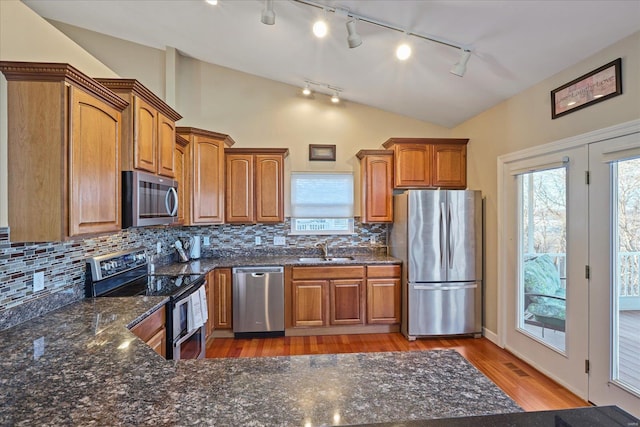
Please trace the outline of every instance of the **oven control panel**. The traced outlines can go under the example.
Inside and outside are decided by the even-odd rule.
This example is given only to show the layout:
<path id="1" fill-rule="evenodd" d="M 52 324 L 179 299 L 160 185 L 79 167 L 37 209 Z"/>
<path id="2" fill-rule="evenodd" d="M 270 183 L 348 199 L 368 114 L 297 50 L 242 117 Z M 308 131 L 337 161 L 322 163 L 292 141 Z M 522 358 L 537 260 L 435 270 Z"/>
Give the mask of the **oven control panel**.
<path id="1" fill-rule="evenodd" d="M 103 280 L 129 270 L 139 267 L 147 265 L 146 252 L 144 248 L 138 248 L 136 249 L 128 250 L 97 257 L 89 258 L 88 262 L 93 281 L 98 281 Z"/>

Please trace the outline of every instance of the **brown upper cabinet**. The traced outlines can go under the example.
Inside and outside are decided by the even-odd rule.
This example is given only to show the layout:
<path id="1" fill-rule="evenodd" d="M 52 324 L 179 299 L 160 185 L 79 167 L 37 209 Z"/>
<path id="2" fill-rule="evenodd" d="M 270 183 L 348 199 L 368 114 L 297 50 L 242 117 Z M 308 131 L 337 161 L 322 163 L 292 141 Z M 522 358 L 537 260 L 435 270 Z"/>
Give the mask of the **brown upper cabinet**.
<path id="1" fill-rule="evenodd" d="M 184 209 L 184 225 L 220 224 L 224 222 L 224 152 L 225 146 L 229 147 L 235 143 L 229 135 L 191 127 L 176 127 L 176 133 L 188 141 L 187 150 L 187 177 L 184 192 L 185 196 Z"/>
<path id="2" fill-rule="evenodd" d="M 178 183 L 178 207 L 176 219 L 173 225 L 184 225 L 186 222 L 185 211 L 186 213 L 185 205 L 188 203 L 189 199 L 186 195 L 189 168 L 188 161 L 188 149 L 189 141 L 180 135 L 176 134 L 174 157 L 175 165 L 175 179 Z"/>
<path id="3" fill-rule="evenodd" d="M 404 189 L 409 188 L 432 188 L 465 189 L 467 185 L 466 180 L 466 146 L 469 139 L 431 138 L 391 138 L 382 145 L 386 148 L 394 151 L 394 188 Z"/>
<path id="4" fill-rule="evenodd" d="M 393 167 L 393 160 L 394 152 L 390 150 L 361 150 L 356 155 L 360 160 L 361 192 L 361 221 L 364 223 L 380 223 L 393 221 L 393 186 L 394 182 Z"/>
<path id="5" fill-rule="evenodd" d="M 225 150 L 226 178 L 225 194 L 226 204 L 226 210 L 225 223 L 276 223 L 284 221 L 284 160 L 288 153 L 288 149 L 229 148 Z"/>
<path id="6" fill-rule="evenodd" d="M 96 80 L 116 93 L 130 104 L 122 113 L 122 170 L 140 170 L 172 178 L 175 178 L 175 161 L 174 157 L 175 137 L 175 122 L 183 117 L 179 114 L 137 80 L 133 79 L 112 79 L 98 78 Z"/>
<path id="7" fill-rule="evenodd" d="M 15 62 L 1 61 L 0 68 L 7 80 L 8 144 L 8 210 L 11 241 L 17 242 L 33 242 L 60 241 L 83 235 L 119 231 L 121 227 L 121 187 L 120 158 L 121 113 L 128 103 L 105 87 L 68 64 Z"/>

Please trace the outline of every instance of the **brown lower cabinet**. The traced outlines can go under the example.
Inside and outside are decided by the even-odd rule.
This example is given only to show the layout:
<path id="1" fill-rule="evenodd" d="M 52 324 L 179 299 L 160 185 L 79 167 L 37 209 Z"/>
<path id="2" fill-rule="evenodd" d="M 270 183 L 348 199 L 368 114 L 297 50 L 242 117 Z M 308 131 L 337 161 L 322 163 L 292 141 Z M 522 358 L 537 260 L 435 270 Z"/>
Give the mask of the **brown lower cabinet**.
<path id="1" fill-rule="evenodd" d="M 213 315 L 213 329 L 232 329 L 232 272 L 230 268 L 217 268 L 212 271 L 213 277 L 213 305 L 212 309 Z"/>
<path id="2" fill-rule="evenodd" d="M 391 265 L 387 266 L 367 266 L 367 324 L 392 324 L 400 322 L 401 309 L 401 266 L 397 265 Z"/>
<path id="3" fill-rule="evenodd" d="M 295 328 L 326 328 L 329 334 L 331 327 L 346 326 L 363 326 L 379 324 L 398 324 L 400 320 L 400 265 L 382 265 L 380 266 L 342 266 L 320 267 L 291 267 L 288 275 L 289 287 L 290 327 Z"/>
<path id="4" fill-rule="evenodd" d="M 166 313 L 164 305 L 135 326 L 131 328 L 131 332 L 147 343 L 152 349 L 161 356 L 166 357 Z"/>

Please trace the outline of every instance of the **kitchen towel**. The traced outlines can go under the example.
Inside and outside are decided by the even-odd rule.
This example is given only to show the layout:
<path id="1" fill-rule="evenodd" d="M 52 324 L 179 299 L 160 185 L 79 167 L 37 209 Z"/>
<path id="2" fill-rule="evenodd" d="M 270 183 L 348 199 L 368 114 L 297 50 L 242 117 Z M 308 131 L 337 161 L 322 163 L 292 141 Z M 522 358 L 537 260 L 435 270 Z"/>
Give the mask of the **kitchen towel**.
<path id="1" fill-rule="evenodd" d="M 195 291 L 189 296 L 190 300 L 189 304 L 191 309 L 189 312 L 189 319 L 192 322 L 188 325 L 189 333 L 196 329 L 203 325 L 201 303 L 199 291 Z"/>
<path id="2" fill-rule="evenodd" d="M 206 291 L 204 286 L 201 286 L 199 290 L 200 304 L 203 323 L 203 324 L 207 322 L 208 318 L 208 307 L 207 300 Z"/>

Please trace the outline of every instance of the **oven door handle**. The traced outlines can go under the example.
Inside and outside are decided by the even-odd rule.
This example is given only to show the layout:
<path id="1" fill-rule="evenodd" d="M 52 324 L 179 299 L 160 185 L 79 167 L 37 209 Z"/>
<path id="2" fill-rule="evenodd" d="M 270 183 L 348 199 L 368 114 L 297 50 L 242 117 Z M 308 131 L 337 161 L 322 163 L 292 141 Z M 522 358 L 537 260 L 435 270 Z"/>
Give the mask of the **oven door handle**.
<path id="1" fill-rule="evenodd" d="M 199 332 L 203 327 L 204 326 L 199 326 L 201 327 L 196 328 L 192 331 L 180 337 L 176 340 L 174 341 L 173 346 L 176 347 L 180 346 L 183 342 L 189 339 L 195 334 Z"/>
<path id="2" fill-rule="evenodd" d="M 165 206 L 167 213 L 171 216 L 176 216 L 176 215 L 178 208 L 178 197 L 177 192 L 174 187 L 170 187 L 167 192 L 165 196 Z M 169 197 L 173 194 L 174 206 L 173 210 L 171 210 L 169 201 Z"/>

